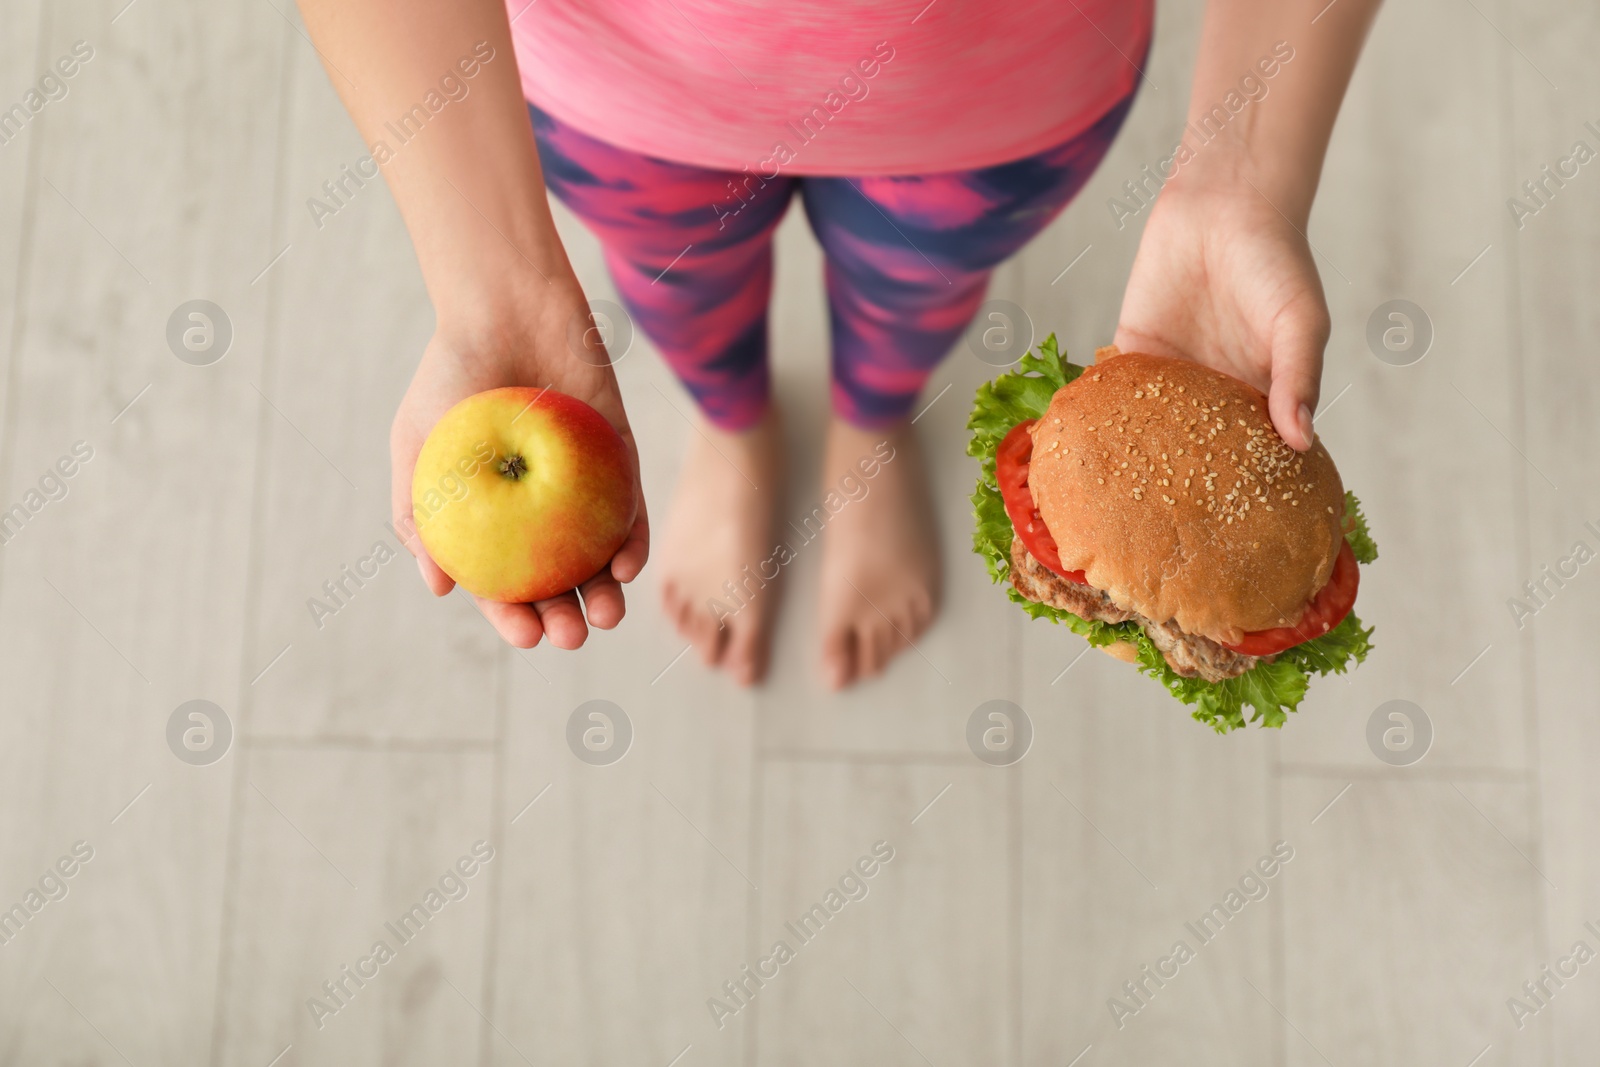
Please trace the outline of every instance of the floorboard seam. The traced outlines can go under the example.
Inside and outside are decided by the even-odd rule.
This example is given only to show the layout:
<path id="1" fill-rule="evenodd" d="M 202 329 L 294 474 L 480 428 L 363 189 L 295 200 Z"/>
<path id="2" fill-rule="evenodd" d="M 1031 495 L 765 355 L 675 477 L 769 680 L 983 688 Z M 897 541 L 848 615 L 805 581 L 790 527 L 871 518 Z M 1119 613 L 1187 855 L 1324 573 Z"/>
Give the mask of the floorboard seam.
<path id="1" fill-rule="evenodd" d="M 241 744 L 234 756 L 220 915 L 217 963 L 209 1062 L 219 1066 L 226 1041 L 235 910 L 237 904 L 239 870 L 242 860 L 241 830 L 249 763 L 249 745 Z M 246 555 L 246 585 L 242 606 L 243 619 L 239 657 L 239 701 L 237 709 L 237 732 L 241 738 L 248 736 L 253 705 L 251 684 L 245 681 L 246 662 L 259 633 L 257 618 L 261 605 L 262 568 L 259 558 L 261 542 L 257 534 L 265 505 L 268 421 L 267 405 L 258 405 L 251 503 L 250 542 Z M 274 245 L 287 227 L 282 204 L 286 185 L 285 164 L 291 121 L 289 101 L 293 61 L 291 24 L 279 34 L 280 59 L 279 68 L 277 141 L 270 230 Z M 276 277 L 268 279 L 263 311 L 263 335 L 260 374 L 267 382 L 276 340 L 275 319 L 282 295 Z"/>

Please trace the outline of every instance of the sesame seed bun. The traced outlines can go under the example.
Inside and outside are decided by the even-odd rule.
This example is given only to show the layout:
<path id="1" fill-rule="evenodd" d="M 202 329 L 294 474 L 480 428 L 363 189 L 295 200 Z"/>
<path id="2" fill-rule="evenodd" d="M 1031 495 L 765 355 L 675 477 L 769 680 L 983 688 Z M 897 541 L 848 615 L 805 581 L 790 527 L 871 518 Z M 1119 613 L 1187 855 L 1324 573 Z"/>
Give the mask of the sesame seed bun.
<path id="1" fill-rule="evenodd" d="M 1191 361 L 1116 351 L 1100 349 L 1096 364 L 1055 394 L 1046 413 L 1033 427 L 1034 450 L 1028 479 L 1036 506 L 1058 545 L 1063 568 L 1084 571 L 1088 582 L 1122 606 L 1158 622 L 1172 620 L 1183 631 L 1227 643 L 1239 642 L 1244 633 L 1294 624 L 1331 575 L 1342 537 L 1343 488 L 1335 466 L 1319 439 L 1307 453 L 1296 453 L 1271 427 L 1265 395 L 1239 380 Z"/>

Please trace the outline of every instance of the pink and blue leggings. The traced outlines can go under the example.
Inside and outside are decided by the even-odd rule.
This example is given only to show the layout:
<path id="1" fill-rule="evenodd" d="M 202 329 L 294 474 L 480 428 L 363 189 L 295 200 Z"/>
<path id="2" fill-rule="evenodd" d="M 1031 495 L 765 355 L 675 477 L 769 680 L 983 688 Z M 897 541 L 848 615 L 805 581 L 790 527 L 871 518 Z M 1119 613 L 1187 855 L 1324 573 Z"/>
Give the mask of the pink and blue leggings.
<path id="1" fill-rule="evenodd" d="M 767 319 L 772 277 L 772 236 L 797 189 L 824 254 L 832 336 L 832 400 L 835 412 L 859 427 L 885 426 L 909 415 L 926 379 L 967 328 L 983 300 L 991 270 L 1053 221 L 1085 183 L 1106 153 L 1132 102 L 1130 97 L 1074 139 L 1035 156 L 976 170 L 906 177 L 786 177 L 706 169 L 649 157 L 601 142 L 530 106 L 547 187 L 597 235 L 622 301 L 712 422 L 724 429 L 740 430 L 759 422 L 769 403 Z"/>

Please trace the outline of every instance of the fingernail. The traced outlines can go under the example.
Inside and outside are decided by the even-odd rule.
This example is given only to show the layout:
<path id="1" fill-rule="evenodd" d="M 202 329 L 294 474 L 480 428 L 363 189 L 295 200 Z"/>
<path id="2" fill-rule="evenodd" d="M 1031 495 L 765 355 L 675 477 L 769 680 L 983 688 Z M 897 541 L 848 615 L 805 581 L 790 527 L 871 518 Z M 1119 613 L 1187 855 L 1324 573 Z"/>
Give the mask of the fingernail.
<path id="1" fill-rule="evenodd" d="M 1313 441 L 1313 424 L 1312 413 L 1307 405 L 1301 404 L 1298 411 L 1298 422 L 1306 448 L 1310 448 Z"/>

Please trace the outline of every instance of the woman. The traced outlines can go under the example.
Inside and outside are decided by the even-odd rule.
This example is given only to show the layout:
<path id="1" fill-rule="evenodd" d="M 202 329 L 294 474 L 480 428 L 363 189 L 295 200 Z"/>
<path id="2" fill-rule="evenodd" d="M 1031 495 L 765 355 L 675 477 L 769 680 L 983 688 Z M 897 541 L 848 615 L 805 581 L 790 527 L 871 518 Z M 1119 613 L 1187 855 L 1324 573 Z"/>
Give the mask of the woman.
<path id="1" fill-rule="evenodd" d="M 895 0 L 850 4 L 803 0 L 508 0 L 459 1 L 301 0 L 306 22 L 341 96 L 382 167 L 412 236 L 438 323 L 392 427 L 393 507 L 398 526 L 409 529 L 411 470 L 428 429 L 457 399 L 498 385 L 547 385 L 595 405 L 635 447 L 609 363 L 595 348 L 586 302 L 550 220 L 546 185 L 597 234 L 624 302 L 698 403 L 701 417 L 666 525 L 660 569 L 667 614 L 709 662 L 752 684 L 766 667 L 770 598 L 756 597 L 734 614 L 714 609 L 728 579 L 771 555 L 781 456 L 765 364 L 772 231 L 797 193 L 826 254 L 834 386 L 823 476 L 830 487 L 868 456 L 880 457 L 869 493 L 831 518 L 824 532 L 821 647 L 824 678 L 836 688 L 875 673 L 928 626 L 937 610 L 939 573 L 926 488 L 908 421 L 923 382 L 973 318 L 992 270 L 1063 210 L 1102 158 L 1140 87 L 1153 17 L 1149 0 Z M 1114 339 L 1118 347 L 1203 360 L 1267 390 L 1274 425 L 1294 448 L 1309 448 L 1329 317 L 1305 230 L 1329 135 L 1377 0 L 1215 0 L 1208 5 L 1185 135 L 1143 234 Z M 537 604 L 480 604 L 507 642 L 572 648 L 623 618 L 623 590 L 646 563 L 650 529 L 642 508 L 636 529 L 606 571 L 577 591 Z M 453 584 L 412 539 L 424 580 L 440 596 Z M 376 148 L 408 113 L 405 143 Z"/>

